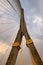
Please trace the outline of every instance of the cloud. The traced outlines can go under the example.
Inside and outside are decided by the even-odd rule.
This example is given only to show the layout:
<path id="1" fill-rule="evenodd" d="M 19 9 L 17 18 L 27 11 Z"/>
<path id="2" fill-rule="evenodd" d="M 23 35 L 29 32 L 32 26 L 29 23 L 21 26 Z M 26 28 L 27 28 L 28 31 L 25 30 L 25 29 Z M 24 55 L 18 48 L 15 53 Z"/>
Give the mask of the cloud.
<path id="1" fill-rule="evenodd" d="M 29 17 L 29 13 L 27 18 L 28 18 L 28 20 L 27 23 L 28 23 L 28 21 L 30 21 L 30 23 L 28 24 L 28 31 L 29 31 L 30 36 L 32 37 L 33 41 L 35 41 L 34 38 L 41 41 L 42 40 L 42 42 L 40 42 L 41 43 L 43 42 L 43 35 L 42 32 L 43 32 L 42 30 L 43 30 L 43 19 L 41 15 L 36 14 L 36 12 L 32 14 L 32 16 Z M 30 28 L 29 25 L 30 25 Z M 30 20 L 29 19 L 30 18 Z M 31 14 L 31 13 L 30 14 Z M 29 17 L 29 18 L 28 18 Z M 37 42 L 37 41 L 36 42 Z"/>
<path id="2" fill-rule="evenodd" d="M 43 24 L 42 23 L 42 19 L 41 16 L 39 16 L 35 15 L 34 18 L 33 23 L 35 23 L 39 25 Z"/>
<path id="3" fill-rule="evenodd" d="M 5 42 L 0 41 L 0 65 L 5 65 L 6 62 L 8 57 L 11 50 L 11 46 L 7 45 Z M 2 62 L 2 60 L 3 60 L 3 61 Z"/>

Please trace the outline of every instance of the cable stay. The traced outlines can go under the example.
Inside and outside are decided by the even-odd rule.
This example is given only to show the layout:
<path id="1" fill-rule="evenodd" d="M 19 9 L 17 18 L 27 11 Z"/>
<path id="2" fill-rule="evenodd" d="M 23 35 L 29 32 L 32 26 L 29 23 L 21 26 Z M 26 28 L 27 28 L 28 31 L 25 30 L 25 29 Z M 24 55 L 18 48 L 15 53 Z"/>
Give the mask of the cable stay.
<path id="1" fill-rule="evenodd" d="M 6 6 L 6 3 L 2 1 L 1 1 L 1 5 L 3 5 L 5 8 L 7 8 L 8 11 L 9 11 L 9 13 L 12 13 L 12 10 L 11 10 L 12 8 L 11 7 L 10 8 L 8 6 L 9 3 Z M 13 12 L 16 12 L 17 13 L 17 11 L 13 11 Z M 7 2 L 7 1 L 6 2 Z M 10 5 L 11 6 L 11 5 Z"/>
<path id="2" fill-rule="evenodd" d="M 7 31 L 13 29 L 11 28 L 17 29 L 13 27 L 15 26 L 12 26 L 10 27 L 5 30 L 1 32 L 0 33 L 1 34 L 7 32 Z"/>

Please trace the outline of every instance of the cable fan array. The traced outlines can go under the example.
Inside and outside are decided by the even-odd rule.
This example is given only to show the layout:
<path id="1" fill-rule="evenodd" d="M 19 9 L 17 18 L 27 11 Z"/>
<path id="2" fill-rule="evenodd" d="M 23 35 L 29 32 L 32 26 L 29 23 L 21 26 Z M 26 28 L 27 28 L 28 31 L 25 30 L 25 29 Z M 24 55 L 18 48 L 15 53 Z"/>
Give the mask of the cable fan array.
<path id="1" fill-rule="evenodd" d="M 15 40 L 13 39 L 14 38 L 13 36 L 14 36 L 14 34 L 19 25 L 17 21 L 19 21 L 19 17 L 18 17 L 19 15 L 18 12 L 12 8 L 12 6 L 8 2 L 7 0 L 0 0 L 0 38 L 1 40 L 5 41 L 4 38 L 7 38 L 8 40 L 7 41 L 9 41 L 9 43 L 11 46 L 12 44 L 10 44 L 11 43 L 11 40 Z M 2 63 L 2 59 L 4 58 L 6 53 L 9 50 L 9 46 L 8 49 L 5 52 L 1 59 L 0 59 L 0 63 Z M 15 22 L 16 22 L 16 25 L 15 25 Z M 4 36 L 6 34 L 6 36 Z M 16 19 L 18 19 L 16 20 Z M 15 5 L 16 6 L 16 5 Z M 16 8 L 15 8 L 16 9 Z M 11 37 L 12 37 L 12 38 Z M 11 38 L 11 39 L 10 39 Z"/>

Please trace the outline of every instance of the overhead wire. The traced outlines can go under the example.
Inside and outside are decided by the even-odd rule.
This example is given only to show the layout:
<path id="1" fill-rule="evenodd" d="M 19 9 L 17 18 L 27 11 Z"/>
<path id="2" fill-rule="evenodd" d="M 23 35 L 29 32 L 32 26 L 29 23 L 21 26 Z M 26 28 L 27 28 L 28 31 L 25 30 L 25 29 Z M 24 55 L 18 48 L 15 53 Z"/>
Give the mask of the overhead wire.
<path id="1" fill-rule="evenodd" d="M 3 24 L 7 24 L 7 23 L 3 23 Z M 4 12 L 8 14 L 7 12 Z M 2 12 L 2 11 L 1 11 Z M 11 14 L 11 13 L 10 14 Z M 4 17 L 3 17 L 4 18 Z M 12 17 L 13 18 L 13 17 Z M 9 24 L 9 23 L 8 23 Z"/>
<path id="2" fill-rule="evenodd" d="M 6 14 L 11 15 L 11 14 L 5 11 L 3 12 Z M 12 13 L 13 14 L 12 18 L 14 18 L 14 14 Z M 2 12 L 2 11 L 1 10 L 1 12 Z"/>
<path id="3" fill-rule="evenodd" d="M 6 23 L 15 23 L 15 21 L 17 22 L 17 20 L 19 20 L 19 19 L 16 19 L 17 17 L 13 18 L 12 17 L 4 16 L 4 17 L 1 16 L 0 18 L 1 21 L 3 21 L 3 22 L 0 22 L 0 24 L 3 23 L 3 24 L 5 23 L 6 24 Z M 7 22 L 5 22 L 6 20 Z M 8 20 L 8 21 L 7 21 Z M 8 22 L 9 21 L 9 22 Z"/>
<path id="4" fill-rule="evenodd" d="M 15 19 L 7 18 L 6 16 L 6 20 L 4 17 L 0 19 L 1 23 L 0 21 L 0 24 L 13 24 L 14 23 L 15 25 L 15 21 L 18 25 L 17 21 L 18 19 L 17 20 Z M 8 21 L 7 22 L 7 20 L 8 20 Z"/>
<path id="5" fill-rule="evenodd" d="M 5 9 L 6 7 L 8 12 L 9 10 L 10 15 L 12 13 L 11 9 L 14 9 L 12 8 L 9 9 L 9 8 L 5 3 L 1 1 L 1 5 L 4 5 Z M 18 12 L 14 10 L 16 13 Z M 8 4 L 9 4 L 9 3 L 8 2 Z M 10 4 L 10 6 L 11 6 L 11 5 Z"/>
<path id="6" fill-rule="evenodd" d="M 9 49 L 9 47 L 8 47 L 5 52 L 0 61 L 1 63 L 2 61 L 2 60 L 5 56 L 5 55 Z M 14 32 L 13 30 L 12 34 L 12 36 Z M 16 28 L 15 27 L 15 29 L 16 29 Z M 10 39 L 10 41 L 11 41 L 11 40 Z M 11 44 L 10 45 L 11 47 Z"/>
<path id="7" fill-rule="evenodd" d="M 13 26 L 9 28 L 8 29 L 3 31 L 4 32 L 1 32 L 0 33 L 3 33 L 6 31 L 7 31 L 12 28 L 13 28 Z M 4 54 L 2 58 L 0 59 L 2 60 L 4 58 L 5 54 Z M 8 48 L 5 53 L 7 52 L 9 48 L 8 46 Z M 10 5 L 12 6 L 11 3 Z M 6 12 L 5 11 L 5 13 L 6 13 Z M 7 14 L 8 14 L 8 13 L 7 12 Z M 11 13 L 10 12 L 10 14 L 11 14 Z M 7 23 L 6 22 L 6 24 L 7 24 Z M 0 62 L 1 62 L 2 61 L 0 61 Z"/>
<path id="8" fill-rule="evenodd" d="M 16 10 L 9 1 L 10 0 L 7 0 L 7 1 L 14 10 L 16 11 Z"/>
<path id="9" fill-rule="evenodd" d="M 2 60 L 5 56 L 5 55 L 9 49 L 9 47 L 8 47 L 5 52 L 0 61 L 1 63 L 2 61 Z M 13 34 L 15 32 L 12 32 L 12 36 Z M 12 46 L 11 43 L 10 46 Z"/>
<path id="10" fill-rule="evenodd" d="M 9 23 L 11 22 L 11 23 L 14 23 L 15 21 L 17 22 L 17 20 L 19 21 L 20 19 L 18 17 L 15 16 L 16 17 L 4 16 L 4 15 L 0 16 L 0 23 L 8 23 L 8 22 L 4 22 L 4 21 L 7 21 L 8 19 Z M 2 20 L 3 22 L 1 22 Z M 18 18 L 18 19 L 17 18 Z M 12 21 L 12 22 L 11 21 Z"/>
<path id="11" fill-rule="evenodd" d="M 0 10 L 2 12 L 5 14 L 7 14 L 13 17 L 14 17 L 14 15 L 10 13 L 6 8 L 4 11 Z M 4 8 L 4 6 L 0 5 L 1 6 Z M 6 11 L 5 12 L 5 10 L 6 10 Z"/>
<path id="12" fill-rule="evenodd" d="M 12 29 L 12 27 L 9 32 L 8 30 L 8 34 L 10 31 L 10 36 L 12 33 L 13 32 L 13 34 L 16 30 L 18 26 Z M 9 37 L 9 35 L 6 36 Z M 11 32 L 11 31 L 12 31 L 12 32 Z"/>
<path id="13" fill-rule="evenodd" d="M 16 22 L 11 22 L 9 23 L 0 23 L 1 24 L 14 24 Z"/>
<path id="14" fill-rule="evenodd" d="M 7 8 L 8 11 L 11 11 L 11 8 L 10 10 L 9 7 L 6 5 L 7 4 L 2 1 L 0 3 L 0 4 L 6 8 Z M 13 12 L 11 12 L 11 13 L 12 13 Z"/>
<path id="15" fill-rule="evenodd" d="M 9 9 L 9 7 L 9 6 L 6 6 L 9 5 L 9 2 L 8 5 L 7 2 L 5 3 L 6 2 L 1 0 L 0 4 L 1 2 L 4 6 L 5 7 L 9 10 L 10 10 L 11 12 L 12 9 Z M 12 7 L 10 6 L 10 7 L 10 8 Z"/>
<path id="16" fill-rule="evenodd" d="M 9 14 L 10 13 L 4 12 L 5 13 Z M 4 24 L 7 24 L 7 23 L 4 23 Z M 3 11 L 0 11 L 3 12 Z M 11 13 L 10 14 L 11 14 Z M 9 24 L 9 23 L 8 23 Z M 8 29 L 7 29 L 8 30 Z M 2 32 L 1 32 L 2 33 Z"/>
<path id="17" fill-rule="evenodd" d="M 16 4 L 19 10 L 21 11 L 21 6 L 19 2 L 17 1 L 19 0 L 15 0 L 16 2 Z M 13 9 L 16 11 L 16 10 L 12 4 L 11 4 L 9 0 L 7 0 Z M 20 7 L 20 8 L 19 9 L 19 7 Z"/>
<path id="18" fill-rule="evenodd" d="M 10 3 L 8 0 L 7 1 Z M 6 13 L 5 11 L 4 13 Z M 9 14 L 8 12 L 7 14 Z M 3 4 L 4 4 L 4 3 L 3 2 Z M 9 8 L 8 7 L 8 9 L 9 9 Z M 11 13 L 10 12 L 10 14 L 11 14 Z"/>
<path id="19" fill-rule="evenodd" d="M 8 23 L 1 23 L 4 24 L 10 24 Z M 5 13 L 9 14 L 6 12 L 5 12 Z M 13 18 L 13 17 L 12 16 L 12 18 Z"/>
<path id="20" fill-rule="evenodd" d="M 5 32 L 6 32 L 14 27 L 13 25 L 12 27 L 8 28 L 5 30 L 1 32 L 0 33 L 1 34 Z"/>
<path id="21" fill-rule="evenodd" d="M 8 47 L 5 52 L 3 56 L 0 61 L 1 63 L 2 61 L 2 60 L 5 56 L 5 55 L 9 49 L 9 47 Z M 12 34 L 12 36 L 14 32 L 13 30 Z M 16 28 L 15 27 L 15 29 L 16 29 Z M 11 47 L 11 44 L 10 45 Z"/>
<path id="22" fill-rule="evenodd" d="M 10 2 L 11 1 L 7 0 L 8 2 L 11 6 L 16 12 L 18 15 L 19 15 L 15 8 L 13 6 Z"/>

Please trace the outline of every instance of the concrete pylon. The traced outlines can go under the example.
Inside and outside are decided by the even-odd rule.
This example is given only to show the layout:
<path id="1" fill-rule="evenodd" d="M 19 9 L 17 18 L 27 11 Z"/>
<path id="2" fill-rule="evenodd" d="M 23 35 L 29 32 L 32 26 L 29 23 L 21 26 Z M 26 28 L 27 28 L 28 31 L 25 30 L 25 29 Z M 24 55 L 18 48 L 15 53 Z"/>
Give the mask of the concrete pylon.
<path id="1" fill-rule="evenodd" d="M 43 63 L 37 51 L 31 38 L 29 35 L 27 30 L 25 21 L 24 16 L 24 10 L 22 8 L 21 15 L 21 26 L 22 34 L 25 36 L 26 40 L 26 46 L 29 48 L 32 55 L 34 61 L 36 65 L 43 65 Z"/>
<path id="2" fill-rule="evenodd" d="M 21 12 L 20 21 L 20 28 L 18 32 L 15 40 L 12 46 L 12 50 L 11 51 L 8 59 L 6 65 L 15 65 L 16 60 L 17 58 L 18 52 L 19 52 L 22 39 L 23 34 L 24 35 L 26 39 L 26 46 L 29 48 L 32 55 L 34 61 L 36 65 L 43 65 L 43 63 L 37 51 L 31 38 L 29 34 L 28 33 L 25 21 L 24 16 L 24 12 L 23 8 L 21 8 Z"/>
<path id="3" fill-rule="evenodd" d="M 16 60 L 17 58 L 18 52 L 19 52 L 22 39 L 21 27 L 18 32 L 15 40 L 12 46 L 12 50 L 11 51 L 8 59 L 6 65 L 15 65 Z"/>

